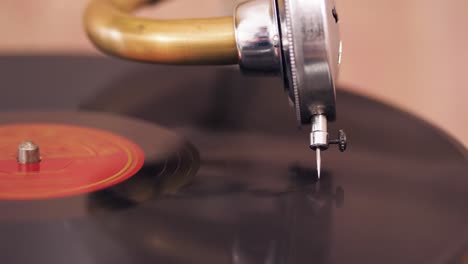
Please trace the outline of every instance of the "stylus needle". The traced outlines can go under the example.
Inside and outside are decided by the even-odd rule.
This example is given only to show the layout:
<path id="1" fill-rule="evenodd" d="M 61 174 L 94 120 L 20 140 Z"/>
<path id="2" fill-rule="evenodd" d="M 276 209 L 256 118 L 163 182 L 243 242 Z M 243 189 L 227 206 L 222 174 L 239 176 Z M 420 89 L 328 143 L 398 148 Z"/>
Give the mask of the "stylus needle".
<path id="1" fill-rule="evenodd" d="M 317 148 L 316 150 L 316 154 L 317 170 L 318 177 L 320 180 L 321 166 L 321 157 L 320 148 Z"/>

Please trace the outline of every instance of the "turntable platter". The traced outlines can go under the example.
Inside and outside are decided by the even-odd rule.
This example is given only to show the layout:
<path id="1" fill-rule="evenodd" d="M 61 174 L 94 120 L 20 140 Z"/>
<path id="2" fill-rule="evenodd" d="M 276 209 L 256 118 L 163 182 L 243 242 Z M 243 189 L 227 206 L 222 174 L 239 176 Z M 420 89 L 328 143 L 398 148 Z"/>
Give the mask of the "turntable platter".
<path id="1" fill-rule="evenodd" d="M 1 200 L 0 235 L 0 259 L 6 263 L 283 263 L 461 263 L 468 250 L 468 166 L 466 149 L 439 130 L 413 116 L 378 102 L 339 90 L 337 96 L 340 106 L 337 127 L 347 127 L 350 148 L 345 155 L 333 150 L 326 151 L 321 181 L 317 181 L 313 153 L 306 147 L 308 131 L 294 130 L 295 118 L 284 99 L 283 91 L 274 80 L 241 77 L 236 69 L 204 67 L 169 67 L 146 65 L 102 58 L 33 56 L 29 57 L 5 57 L 0 60 L 1 87 L 10 87 L 0 99 L 0 127 L 18 123 L 43 122 L 87 127 L 106 131 L 133 142 L 144 154 L 143 168 L 127 180 L 107 188 L 65 197 L 19 201 Z M 42 110 L 38 112 L 23 112 L 31 109 Z"/>

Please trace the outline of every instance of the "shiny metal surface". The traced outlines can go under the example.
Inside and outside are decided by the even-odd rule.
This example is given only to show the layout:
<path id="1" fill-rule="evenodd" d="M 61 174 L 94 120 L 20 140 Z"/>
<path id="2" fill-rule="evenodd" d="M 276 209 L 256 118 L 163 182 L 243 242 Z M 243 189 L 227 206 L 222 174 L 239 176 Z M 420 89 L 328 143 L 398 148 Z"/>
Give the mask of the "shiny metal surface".
<path id="1" fill-rule="evenodd" d="M 364 97 L 338 90 L 341 114 L 337 123 L 329 124 L 329 131 L 337 131 L 335 126 L 346 127 L 353 140 L 347 155 L 329 155 L 322 165 L 322 178 L 318 183 L 309 148 L 304 147 L 304 139 L 310 132 L 293 128 L 296 121 L 288 106 L 275 103 L 285 98 L 280 85 L 275 79 L 243 77 L 236 70 L 205 67 L 165 67 L 92 57 L 36 57 L 1 57 L 0 70 L 4 75 L 0 80 L 0 86 L 16 88 L 5 89 L 0 100 L 0 110 L 9 112 L 0 114 L 0 123 L 25 122 L 37 119 L 40 113 L 17 115 L 11 112 L 35 108 L 58 111 L 42 118 L 49 122 L 63 118 L 73 122 L 92 122 L 94 126 L 115 130 L 139 144 L 154 142 L 142 146 L 155 163 L 144 171 L 145 175 L 156 175 L 164 166 L 158 166 L 159 151 L 167 149 L 165 143 L 190 142 L 200 155 L 199 168 L 189 181 L 181 180 L 171 191 L 147 198 L 143 195 L 160 183 L 144 177 L 147 181 L 133 182 L 135 188 L 118 188 L 106 193 L 82 196 L 69 200 L 54 200 L 19 203 L 0 202 L 0 259 L 5 263 L 67 263 L 166 264 L 205 263 L 209 264 L 250 263 L 275 263 L 362 264 L 460 263 L 468 250 L 467 173 L 468 169 L 467 150 L 436 128 L 407 113 Z M 95 119 L 92 113 L 81 113 L 81 118 L 69 119 L 70 115 L 59 111 L 83 111 L 112 112 Z M 14 220 L 18 208 L 30 208 L 21 219 Z M 174 161 L 168 168 L 172 171 L 187 163 Z M 140 124 L 136 129 L 121 119 L 129 119 Z M 169 134 L 175 136 L 173 140 L 159 141 Z M 174 147 L 173 151 L 180 154 L 181 161 L 187 156 Z"/>
<path id="2" fill-rule="evenodd" d="M 337 12 L 333 0 L 314 1 L 294 0 L 278 0 L 278 6 L 285 63 L 284 73 L 290 96 L 295 105 L 297 120 L 303 124 L 310 124 L 313 115 L 325 114 L 329 121 L 334 121 L 336 115 L 335 102 L 335 83 L 338 76 L 338 65 L 341 60 L 341 45 L 339 34 Z"/>
<path id="3" fill-rule="evenodd" d="M 166 20 L 158 20 L 135 17 L 131 12 L 143 5 L 147 5 L 158 1 L 150 0 L 91 0 L 85 12 L 84 23 L 87 34 L 97 48 L 109 54 L 129 59 L 166 64 L 237 64 L 237 54 L 232 17 L 227 17 L 200 19 Z"/>
<path id="4" fill-rule="evenodd" d="M 327 149 L 329 144 L 328 137 L 327 123 L 327 119 L 325 115 L 314 115 L 312 118 L 312 127 L 310 135 L 310 146 L 312 149 L 321 148 L 322 150 Z"/>
<path id="5" fill-rule="evenodd" d="M 282 60 L 278 20 L 276 14 L 276 4 L 275 0 L 250 0 L 237 5 L 234 16 L 235 22 L 235 29 L 236 41 L 239 59 L 239 64 L 242 71 L 247 74 L 262 74 L 281 75 Z"/>
<path id="6" fill-rule="evenodd" d="M 20 144 L 19 144 L 18 148 L 17 159 L 18 163 L 23 164 L 32 164 L 37 163 L 41 161 L 40 152 L 39 146 L 33 142 L 31 141 L 25 141 Z"/>
<path id="7" fill-rule="evenodd" d="M 316 166 L 318 178 L 320 181 L 321 175 L 321 150 L 322 149 L 318 148 L 314 151 L 316 151 Z"/>

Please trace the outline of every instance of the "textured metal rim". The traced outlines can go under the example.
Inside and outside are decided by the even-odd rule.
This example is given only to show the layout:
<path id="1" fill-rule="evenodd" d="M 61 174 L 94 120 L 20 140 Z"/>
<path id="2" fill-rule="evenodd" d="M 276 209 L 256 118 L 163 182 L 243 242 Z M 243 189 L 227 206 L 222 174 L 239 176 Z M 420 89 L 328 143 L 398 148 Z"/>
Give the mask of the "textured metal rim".
<path id="1" fill-rule="evenodd" d="M 287 40 L 286 44 L 286 48 L 290 59 L 289 58 L 290 65 L 290 82 L 294 97 L 296 117 L 299 122 L 301 122 L 301 113 L 300 108 L 301 102 L 300 102 L 298 86 L 297 73 L 296 65 L 295 60 L 294 43 L 294 39 L 292 33 L 292 27 L 291 14 L 289 8 L 289 0 L 284 0 L 285 4 L 284 9 L 285 15 L 286 36 L 285 36 Z"/>

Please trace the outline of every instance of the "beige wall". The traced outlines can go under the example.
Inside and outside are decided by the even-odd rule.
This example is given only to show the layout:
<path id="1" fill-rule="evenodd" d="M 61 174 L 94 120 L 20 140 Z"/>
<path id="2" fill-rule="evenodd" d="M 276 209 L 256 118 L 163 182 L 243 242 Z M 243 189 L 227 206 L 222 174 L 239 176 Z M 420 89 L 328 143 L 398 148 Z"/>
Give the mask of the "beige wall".
<path id="1" fill-rule="evenodd" d="M 341 73 L 341 82 L 357 92 L 375 97 L 414 113 L 444 129 L 468 146 L 468 102 L 468 86 L 466 82 L 465 63 L 468 59 L 468 53 L 465 49 L 468 45 L 468 17 L 464 14 L 468 8 L 468 0 L 336 0 L 341 19 L 344 45 L 344 60 Z M 3 0 L 0 4 L 0 53 L 25 52 L 60 52 L 97 53 L 86 39 L 81 28 L 81 14 L 87 0 L 66 1 L 62 0 Z M 160 8 L 143 10 L 142 15 L 163 17 L 210 16 L 221 14 L 230 14 L 234 3 L 230 0 L 173 0 L 162 3 Z"/>
<path id="2" fill-rule="evenodd" d="M 337 0 L 340 8 L 343 25 L 342 35 L 346 44 L 345 57 L 341 78 L 343 83 L 352 84 L 356 91 L 377 97 L 409 111 L 437 125 L 456 137 L 468 147 L 468 90 L 466 66 L 468 59 L 468 30 L 468 17 L 465 13 L 468 9 L 468 0 Z"/>

